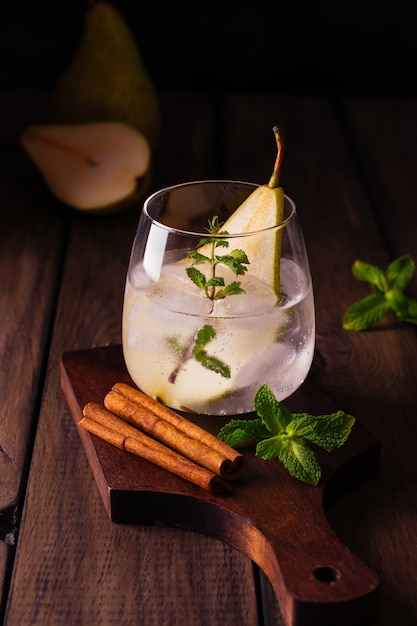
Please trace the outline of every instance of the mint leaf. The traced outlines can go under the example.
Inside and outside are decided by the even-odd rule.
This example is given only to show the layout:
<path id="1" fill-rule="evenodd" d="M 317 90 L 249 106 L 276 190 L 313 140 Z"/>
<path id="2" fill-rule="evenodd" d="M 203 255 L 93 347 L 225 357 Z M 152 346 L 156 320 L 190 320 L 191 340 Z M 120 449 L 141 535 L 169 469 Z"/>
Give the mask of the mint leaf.
<path id="1" fill-rule="evenodd" d="M 271 434 L 275 435 L 285 430 L 286 426 L 291 420 L 291 413 L 285 406 L 277 401 L 268 384 L 264 384 L 257 391 L 254 398 L 254 404 L 255 410 L 258 415 Z"/>
<path id="2" fill-rule="evenodd" d="M 343 445 L 347 439 L 355 422 L 355 418 L 353 416 L 346 414 L 342 411 L 327 415 L 315 416 L 314 417 L 307 414 L 293 414 L 293 421 L 288 425 L 287 430 L 297 436 L 305 439 L 329 452 Z"/>
<path id="3" fill-rule="evenodd" d="M 214 328 L 210 325 L 206 324 L 199 330 L 196 336 L 194 347 L 195 350 L 199 350 L 206 346 L 216 335 Z"/>
<path id="4" fill-rule="evenodd" d="M 405 255 L 389 263 L 386 272 L 377 267 L 357 260 L 352 267 L 352 273 L 358 280 L 367 281 L 372 286 L 374 293 L 351 305 L 346 311 L 343 317 L 342 324 L 344 329 L 359 331 L 366 329 L 380 320 L 392 309 L 400 321 L 417 324 L 417 302 L 407 297 L 403 292 L 415 272 L 415 264 L 410 255 Z"/>
<path id="5" fill-rule="evenodd" d="M 244 275 L 248 269 L 244 266 L 249 263 L 248 259 L 244 251 L 239 249 L 231 251 L 230 255 L 216 256 L 216 262 L 221 263 L 225 265 L 230 269 L 237 275 Z"/>
<path id="6" fill-rule="evenodd" d="M 195 335 L 194 340 L 190 340 L 188 344 L 184 347 L 180 346 L 178 341 L 174 338 L 168 338 L 167 341 L 171 348 L 177 353 L 181 351 L 180 358 L 175 368 L 170 374 L 168 378 L 169 382 L 175 383 L 178 373 L 188 360 L 193 357 L 198 362 L 206 368 L 219 374 L 226 378 L 230 378 L 231 374 L 230 368 L 218 358 L 208 355 L 204 348 L 216 335 L 214 328 L 210 325 L 206 324 Z"/>
<path id="7" fill-rule="evenodd" d="M 191 267 L 186 269 L 186 273 L 196 286 L 204 291 L 207 298 L 214 300 L 233 295 L 245 293 L 240 287 L 240 283 L 233 282 L 229 285 L 225 285 L 224 278 L 216 277 L 216 269 L 219 263 L 229 268 L 236 276 L 243 275 L 248 271 L 246 265 L 250 263 L 244 250 L 239 249 L 235 249 L 224 255 L 216 255 L 214 251 L 218 248 L 229 248 L 229 240 L 221 238 L 228 235 L 228 231 L 220 231 L 221 224 L 220 224 L 216 215 L 209 222 L 208 232 L 213 236 L 201 238 L 198 243 L 197 249 L 189 252 L 188 257 L 192 263 Z M 194 267 L 201 264 L 210 264 L 209 272 L 205 273 L 211 277 L 208 280 L 205 275 Z M 203 246 L 210 249 L 209 255 L 200 253 L 200 250 Z"/>
<path id="8" fill-rule="evenodd" d="M 223 224 L 223 223 L 219 221 L 218 215 L 214 215 L 212 219 L 210 220 L 209 221 L 209 226 L 208 230 L 211 234 L 215 234 L 224 236 L 230 234 L 226 231 L 222 231 L 220 230 Z"/>
<path id="9" fill-rule="evenodd" d="M 197 287 L 205 289 L 206 287 L 207 280 L 204 274 L 194 267 L 186 268 L 186 272 L 188 276 L 193 282 Z"/>
<path id="10" fill-rule="evenodd" d="M 210 262 L 210 258 L 200 253 L 196 250 L 192 251 L 188 253 L 188 257 L 193 263 L 191 264 L 195 265 Z"/>
<path id="11" fill-rule="evenodd" d="M 205 245 L 210 245 L 211 247 L 214 243 L 214 247 L 227 247 L 229 246 L 229 242 L 225 239 L 219 239 L 211 237 L 207 237 L 200 239 L 197 245 L 198 249 L 199 248 Z M 225 231 L 217 234 L 224 236 L 227 236 L 228 233 Z M 189 256 L 193 254 L 193 250 L 187 255 Z"/>
<path id="12" fill-rule="evenodd" d="M 318 484 L 321 477 L 321 469 L 312 450 L 308 447 L 302 439 L 291 439 L 288 443 L 282 450 L 279 458 L 284 466 L 292 476 L 310 485 L 315 486 Z"/>
<path id="13" fill-rule="evenodd" d="M 277 457 L 292 476 L 310 485 L 317 485 L 321 476 L 321 469 L 314 454 L 302 438 L 284 438 L 277 436 L 262 441 L 257 444 L 256 451 L 256 455 L 265 460 L 269 460 L 275 457 Z"/>
<path id="14" fill-rule="evenodd" d="M 398 315 L 401 321 L 410 323 L 417 324 L 417 301 L 409 299 L 408 302 L 408 306 L 406 311 L 401 311 Z"/>
<path id="15" fill-rule="evenodd" d="M 363 281 L 369 282 L 373 287 L 379 291 L 384 292 L 387 287 L 386 278 L 383 271 L 379 268 L 373 265 L 356 260 L 352 267 L 352 272 L 356 279 Z"/>
<path id="16" fill-rule="evenodd" d="M 280 456 L 285 448 L 288 444 L 288 440 L 284 440 L 282 436 L 278 435 L 266 438 L 265 438 L 258 442 L 256 446 L 256 455 L 261 458 L 265 460 L 270 460 L 276 457 L 280 458 Z"/>
<path id="17" fill-rule="evenodd" d="M 374 324 L 384 317 L 391 308 L 384 295 L 380 293 L 373 293 L 350 306 L 346 311 L 343 318 L 342 324 L 344 329 L 358 331 L 363 330 Z"/>
<path id="18" fill-rule="evenodd" d="M 277 457 L 292 476 L 310 485 L 317 485 L 321 476 L 321 470 L 318 462 L 309 444 L 317 445 L 329 452 L 345 443 L 355 422 L 355 418 L 340 411 L 328 415 L 312 416 L 306 413 L 292 413 L 281 403 L 277 401 L 268 384 L 264 384 L 258 390 L 255 396 L 254 403 L 258 418 L 251 420 L 232 420 L 221 429 L 218 436 L 222 440 L 232 446 L 254 439 L 258 442 L 256 446 L 256 455 L 266 461 Z"/>
<path id="19" fill-rule="evenodd" d="M 206 283 L 208 287 L 215 286 L 213 287 L 224 286 L 225 282 L 223 277 L 218 277 L 217 276 L 210 278 Z"/>
<path id="20" fill-rule="evenodd" d="M 414 273 L 415 267 L 414 262 L 410 255 L 405 255 L 391 262 L 387 269 L 386 274 L 390 290 L 391 289 L 396 289 L 402 291 L 406 288 Z"/>
<path id="21" fill-rule="evenodd" d="M 176 337 L 170 337 L 166 339 L 166 340 L 169 347 L 172 351 L 179 354 L 183 352 L 184 348 L 180 343 Z"/>
<path id="22" fill-rule="evenodd" d="M 389 302 L 391 307 L 395 312 L 400 320 L 406 322 L 417 324 L 417 301 L 407 298 L 403 293 L 398 290 L 393 290 L 387 293 L 387 299 Z"/>
<path id="23" fill-rule="evenodd" d="M 241 288 L 241 283 L 236 281 L 234 281 L 225 287 L 225 288 L 218 291 L 217 292 L 215 296 L 215 299 L 220 299 L 226 297 L 230 295 L 242 294 L 246 293 L 244 289 Z"/>
<path id="24" fill-rule="evenodd" d="M 234 419 L 229 422 L 219 430 L 218 438 L 230 446 L 234 446 L 253 439 L 262 439 L 271 435 L 260 419 L 247 420 L 239 419 Z"/>
<path id="25" fill-rule="evenodd" d="M 220 360 L 215 357 L 208 355 L 205 350 L 199 349 L 193 349 L 193 355 L 197 361 L 201 364 L 207 369 L 219 374 L 225 378 L 231 378 L 231 371 L 229 367 L 224 363 Z"/>
<path id="26" fill-rule="evenodd" d="M 218 358 L 208 355 L 204 348 L 216 335 L 216 333 L 213 327 L 206 324 L 197 333 L 192 353 L 195 359 L 206 368 L 219 374 L 226 378 L 230 378 L 231 374 L 230 368 L 220 360 Z"/>

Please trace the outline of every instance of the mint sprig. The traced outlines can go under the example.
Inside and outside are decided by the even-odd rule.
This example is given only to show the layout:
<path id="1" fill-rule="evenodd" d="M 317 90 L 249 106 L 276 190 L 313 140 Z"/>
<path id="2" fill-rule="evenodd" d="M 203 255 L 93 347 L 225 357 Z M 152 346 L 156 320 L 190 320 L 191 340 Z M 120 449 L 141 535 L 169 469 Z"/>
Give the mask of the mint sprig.
<path id="1" fill-rule="evenodd" d="M 186 273 L 196 286 L 204 291 L 206 297 L 213 301 L 227 296 L 245 293 L 239 281 L 234 281 L 226 286 L 224 278 L 216 275 L 216 269 L 219 264 L 227 266 L 236 276 L 245 274 L 247 270 L 246 266 L 249 262 L 246 253 L 240 249 L 234 249 L 227 254 L 221 255 L 216 254 L 216 249 L 220 247 L 229 248 L 229 243 L 224 237 L 228 235 L 228 231 L 221 231 L 222 224 L 218 221 L 218 216 L 214 216 L 209 222 L 208 231 L 212 237 L 203 237 L 199 241 L 196 249 L 189 252 L 188 257 L 192 262 L 192 267 L 186 269 Z M 208 272 L 210 277 L 208 277 L 194 266 L 203 264 L 208 264 L 210 268 Z M 208 245 L 208 255 L 200 253 L 202 248 Z"/>
<path id="2" fill-rule="evenodd" d="M 224 278 L 216 274 L 217 266 L 221 264 L 227 266 L 236 276 L 245 274 L 249 263 L 246 253 L 240 249 L 234 249 L 223 255 L 216 254 L 217 248 L 229 248 L 229 242 L 223 238 L 230 233 L 221 230 L 222 224 L 218 221 L 218 216 L 214 216 L 209 222 L 207 230 L 211 237 L 203 237 L 198 241 L 197 248 L 188 253 L 188 257 L 191 261 L 191 267 L 186 268 L 186 273 L 196 287 L 202 290 L 207 298 L 213 302 L 220 299 L 233 295 L 246 293 L 238 280 L 226 284 Z M 226 378 L 231 378 L 230 367 L 217 358 L 208 354 L 205 349 L 206 344 L 216 336 L 214 328 L 206 323 L 196 334 L 185 347 L 181 347 L 175 338 L 168 338 L 167 342 L 175 352 L 180 354 L 179 362 L 169 376 L 168 381 L 174 384 L 180 370 L 189 359 L 193 358 L 204 367 Z M 209 267 L 207 275 L 194 266 L 208 263 Z M 204 254 L 200 251 L 208 248 L 208 254 Z M 211 314 L 214 309 L 212 304 Z"/>
<path id="3" fill-rule="evenodd" d="M 356 331 L 365 330 L 383 318 L 389 311 L 393 311 L 401 322 L 417 324 L 417 301 L 406 296 L 404 292 L 415 271 L 415 264 L 410 255 L 404 255 L 390 263 L 385 271 L 376 266 L 357 260 L 352 267 L 352 273 L 358 280 L 367 282 L 371 285 L 373 292 L 364 298 L 354 303 L 347 309 L 343 317 L 343 328 Z"/>
<path id="4" fill-rule="evenodd" d="M 327 415 L 313 416 L 306 413 L 291 413 L 287 407 L 276 400 L 268 384 L 264 384 L 260 387 L 255 396 L 254 401 L 255 409 L 258 417 L 253 420 L 234 419 L 228 422 L 220 431 L 217 437 L 232 447 L 253 440 L 257 441 L 255 455 L 266 460 L 277 457 L 292 476 L 310 485 L 317 485 L 321 477 L 321 469 L 310 444 L 320 447 L 329 452 L 341 446 L 346 442 L 355 421 L 354 417 L 341 411 Z"/>

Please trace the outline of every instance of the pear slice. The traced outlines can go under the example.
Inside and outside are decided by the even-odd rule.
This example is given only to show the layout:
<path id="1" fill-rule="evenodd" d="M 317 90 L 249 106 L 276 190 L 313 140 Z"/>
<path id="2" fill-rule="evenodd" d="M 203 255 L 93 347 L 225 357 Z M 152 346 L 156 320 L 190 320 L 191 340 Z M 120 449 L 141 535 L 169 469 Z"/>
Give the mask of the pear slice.
<path id="1" fill-rule="evenodd" d="M 281 300 L 280 287 L 280 263 L 282 234 L 280 229 L 272 228 L 283 222 L 284 208 L 284 193 L 283 188 L 279 186 L 279 182 L 283 152 L 283 140 L 279 129 L 276 125 L 273 129 L 277 145 L 277 154 L 273 172 L 268 184 L 257 187 L 242 203 L 224 223 L 221 229 L 229 234 L 259 233 L 248 237 L 228 240 L 230 250 L 237 247 L 244 250 L 250 263 L 248 272 L 261 280 L 276 294 L 277 300 Z M 198 249 L 203 254 L 207 254 L 210 246 L 207 244 Z M 263 233 L 259 232 L 271 228 L 271 233 Z"/>
<path id="2" fill-rule="evenodd" d="M 234 212 L 223 225 L 222 229 L 232 234 L 256 232 L 271 228 L 283 222 L 284 208 L 284 190 L 279 184 L 280 174 L 283 152 L 283 140 L 279 129 L 276 125 L 273 129 L 277 145 L 277 154 L 273 172 L 268 184 L 259 186 Z M 238 240 L 238 244 L 245 252 L 249 260 L 249 272 L 254 275 L 268 285 L 280 300 L 280 263 L 282 234 L 280 230 L 274 229 L 269 233 L 255 235 L 244 240 Z M 232 238 L 229 242 L 230 249 L 237 244 Z"/>
<path id="3" fill-rule="evenodd" d="M 73 208 L 89 211 L 98 211 L 111 208 L 137 191 L 139 181 L 145 179 L 150 168 L 151 154 L 148 141 L 140 132 L 125 123 L 115 122 L 97 122 L 82 124 L 30 126 L 24 132 L 21 139 L 23 147 L 42 173 L 47 184 L 56 197 Z"/>

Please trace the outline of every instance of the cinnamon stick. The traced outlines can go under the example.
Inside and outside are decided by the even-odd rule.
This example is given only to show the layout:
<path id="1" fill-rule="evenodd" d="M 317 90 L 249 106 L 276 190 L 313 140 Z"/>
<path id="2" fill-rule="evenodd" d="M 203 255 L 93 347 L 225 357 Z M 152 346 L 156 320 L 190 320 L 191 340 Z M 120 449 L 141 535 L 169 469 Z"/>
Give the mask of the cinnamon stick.
<path id="1" fill-rule="evenodd" d="M 189 436 L 144 407 L 111 390 L 104 398 L 104 405 L 111 412 L 121 417 L 125 420 L 181 454 L 191 460 L 219 475 L 224 476 L 223 464 L 230 464 L 230 461 L 216 451 Z"/>
<path id="2" fill-rule="evenodd" d="M 164 445 L 142 433 L 102 407 L 94 403 L 88 403 L 83 410 L 83 418 L 77 423 L 81 427 L 118 448 L 129 452 L 171 472 L 202 488 L 212 492 L 220 492 L 225 488 L 222 480 L 214 473 L 198 465 Z"/>
<path id="3" fill-rule="evenodd" d="M 98 404 L 93 402 L 90 402 L 83 407 L 83 416 L 96 422 L 107 428 L 127 437 L 135 437 L 142 441 L 145 444 L 149 445 L 152 440 L 145 434 L 129 424 L 125 421 Z"/>
<path id="4" fill-rule="evenodd" d="M 243 472 L 246 466 L 246 460 L 243 455 L 229 446 L 207 431 L 138 390 L 125 383 L 119 382 L 112 387 L 112 391 L 135 403 L 141 407 L 151 412 L 165 422 L 175 427 L 178 431 L 209 448 L 212 452 L 212 458 L 215 459 L 215 452 L 224 458 L 220 465 L 220 474 L 224 479 L 233 480 L 240 476 Z M 177 433 L 177 439 L 180 440 L 180 436 Z M 181 450 L 184 454 L 186 450 Z M 111 402 L 115 401 L 113 397 Z"/>

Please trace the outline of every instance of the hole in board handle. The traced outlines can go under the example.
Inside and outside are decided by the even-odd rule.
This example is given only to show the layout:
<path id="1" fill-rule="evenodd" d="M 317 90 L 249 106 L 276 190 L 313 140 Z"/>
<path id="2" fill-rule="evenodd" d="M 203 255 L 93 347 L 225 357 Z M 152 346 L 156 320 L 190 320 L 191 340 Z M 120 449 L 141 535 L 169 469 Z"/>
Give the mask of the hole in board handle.
<path id="1" fill-rule="evenodd" d="M 341 575 L 338 569 L 331 567 L 325 566 L 316 568 L 313 572 L 314 577 L 318 580 L 326 583 L 330 584 L 334 582 L 339 579 Z"/>

